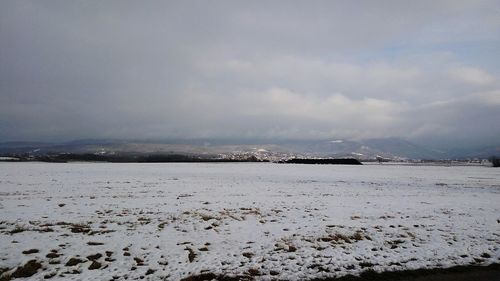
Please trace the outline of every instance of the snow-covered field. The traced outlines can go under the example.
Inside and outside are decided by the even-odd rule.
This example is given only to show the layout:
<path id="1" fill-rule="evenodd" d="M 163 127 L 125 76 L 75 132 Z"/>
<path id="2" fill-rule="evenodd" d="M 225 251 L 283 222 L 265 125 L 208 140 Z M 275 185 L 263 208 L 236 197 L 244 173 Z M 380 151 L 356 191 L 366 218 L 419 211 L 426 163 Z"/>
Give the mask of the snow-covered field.
<path id="1" fill-rule="evenodd" d="M 321 277 L 355 274 L 368 269 L 378 271 L 498 263 L 500 259 L 500 170 L 486 167 L 458 167 L 371 165 L 358 166 L 262 164 L 245 163 L 209 164 L 125 164 L 83 163 L 61 164 L 35 163 L 0 163 L 0 272 L 4 271 L 4 278 L 29 261 L 34 268 L 41 266 L 31 278 L 35 280 L 46 278 L 62 280 L 158 279 L 175 280 L 203 273 L 245 276 L 263 280 L 276 279 L 300 280 Z M 19 269 L 13 276 L 21 276 Z"/>

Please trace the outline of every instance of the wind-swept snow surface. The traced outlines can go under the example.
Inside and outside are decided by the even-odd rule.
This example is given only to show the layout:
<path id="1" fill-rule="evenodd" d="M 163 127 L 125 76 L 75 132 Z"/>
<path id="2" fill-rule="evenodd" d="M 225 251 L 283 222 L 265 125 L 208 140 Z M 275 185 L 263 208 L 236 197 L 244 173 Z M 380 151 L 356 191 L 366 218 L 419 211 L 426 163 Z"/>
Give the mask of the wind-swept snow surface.
<path id="1" fill-rule="evenodd" d="M 377 271 L 498 263 L 500 258 L 500 175 L 497 169 L 482 167 L 459 167 L 375 165 L 354 166 L 304 165 L 238 163 L 198 164 L 104 164 L 89 163 L 59 164 L 35 163 L 0 163 L 0 269 L 4 276 L 26 273 L 36 280 L 46 278 L 62 280 L 159 279 L 176 280 L 203 273 L 246 276 L 264 280 L 275 278 L 297 280 L 359 273 L 369 269 Z"/>

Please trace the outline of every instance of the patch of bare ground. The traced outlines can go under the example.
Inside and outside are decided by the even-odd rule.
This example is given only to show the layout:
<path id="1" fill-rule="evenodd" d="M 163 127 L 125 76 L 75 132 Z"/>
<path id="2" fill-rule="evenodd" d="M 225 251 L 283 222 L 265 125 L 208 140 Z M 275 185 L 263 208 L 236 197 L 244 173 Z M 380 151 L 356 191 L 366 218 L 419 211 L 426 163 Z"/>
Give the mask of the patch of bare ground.
<path id="1" fill-rule="evenodd" d="M 0 280 L 1 281 L 8 281 L 15 278 L 19 278 L 30 277 L 36 274 L 38 270 L 42 267 L 41 263 L 35 260 L 31 260 L 29 261 L 23 265 L 18 267 L 17 268 L 13 273 L 9 274 L 5 274 L 1 275 Z"/>
<path id="2" fill-rule="evenodd" d="M 423 269 L 400 271 L 384 272 L 378 273 L 372 270 L 368 270 L 363 272 L 358 276 L 349 275 L 337 278 L 319 278 L 309 279 L 309 281 L 397 281 L 477 281 L 481 281 L 500 280 L 500 264 L 493 264 L 488 266 L 478 266 L 474 265 L 466 266 L 457 266 L 449 268 L 445 268 Z"/>
<path id="3" fill-rule="evenodd" d="M 483 281 L 500 280 L 500 264 L 494 264 L 487 266 L 458 266 L 444 269 L 440 268 L 430 269 L 423 269 L 400 271 L 383 272 L 379 273 L 371 270 L 367 270 L 363 272 L 358 276 L 351 275 L 335 278 L 319 278 L 307 279 L 310 281 L 472 281 Z M 233 276 L 218 275 L 209 272 L 184 278 L 180 281 L 205 281 L 209 280 L 230 281 L 242 280 L 247 281 L 254 280 L 256 276 L 260 276 L 258 272 L 248 272 L 247 275 Z M 277 275 L 280 273 L 274 270 L 270 275 Z"/>
<path id="4" fill-rule="evenodd" d="M 102 257 L 102 254 L 100 253 L 96 253 L 98 254 L 89 255 L 86 257 L 87 259 L 92 261 L 95 260 L 96 260 Z"/>
<path id="5" fill-rule="evenodd" d="M 85 260 L 77 258 L 71 258 L 66 262 L 65 266 L 74 266 L 80 263 L 84 263 L 85 261 Z"/>
<path id="6" fill-rule="evenodd" d="M 187 247 L 184 249 L 188 251 L 188 258 L 189 262 L 193 262 L 197 255 L 191 248 Z"/>
<path id="7" fill-rule="evenodd" d="M 91 230 L 90 225 L 86 224 L 71 224 L 70 229 L 72 233 L 89 233 Z"/>
<path id="8" fill-rule="evenodd" d="M 92 262 L 90 266 L 87 268 L 90 270 L 100 269 L 102 265 L 101 263 L 95 260 L 92 260 Z"/>
<path id="9" fill-rule="evenodd" d="M 27 255 L 35 253 L 37 253 L 40 251 L 37 249 L 31 249 L 27 250 L 21 252 L 26 255 Z"/>
<path id="10" fill-rule="evenodd" d="M 53 229 L 49 227 L 39 228 L 30 227 L 20 226 L 14 226 L 16 227 L 9 231 L 4 231 L 7 233 L 12 235 L 23 232 L 28 231 L 41 232 L 39 233 L 46 232 L 51 232 L 55 231 Z"/>
<path id="11" fill-rule="evenodd" d="M 249 281 L 254 280 L 254 278 L 250 276 L 231 276 L 217 275 L 213 273 L 202 273 L 204 274 L 190 276 L 182 279 L 179 281 L 207 281 L 211 280 L 226 281 Z"/>
<path id="12" fill-rule="evenodd" d="M 351 235 L 347 235 L 339 233 L 333 233 L 317 238 L 317 241 L 323 242 L 342 243 L 351 243 L 363 240 L 364 239 L 371 240 L 370 236 L 365 235 L 360 231 L 358 230 Z"/>
<path id="13" fill-rule="evenodd" d="M 52 259 L 57 258 L 61 256 L 61 254 L 58 254 L 56 250 L 55 252 L 53 251 L 52 251 L 46 255 L 46 258 Z"/>

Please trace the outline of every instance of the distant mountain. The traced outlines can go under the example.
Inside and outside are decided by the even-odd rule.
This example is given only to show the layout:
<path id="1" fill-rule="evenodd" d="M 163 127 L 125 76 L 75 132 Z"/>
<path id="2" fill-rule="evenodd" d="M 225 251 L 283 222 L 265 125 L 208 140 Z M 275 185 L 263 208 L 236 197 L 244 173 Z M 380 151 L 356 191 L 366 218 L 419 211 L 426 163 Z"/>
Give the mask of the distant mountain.
<path id="1" fill-rule="evenodd" d="M 373 149 L 379 151 L 389 154 L 384 156 L 400 157 L 412 159 L 441 159 L 446 158 L 446 154 L 440 151 L 431 149 L 417 145 L 408 141 L 402 139 L 396 138 L 385 138 L 381 139 L 371 139 L 363 140 L 362 142 L 365 146 Z"/>
<path id="2" fill-rule="evenodd" d="M 451 149 L 447 152 L 448 158 L 452 159 L 457 158 L 477 158 L 486 159 L 492 156 L 495 156 L 500 157 L 500 145 L 496 146 L 485 146 L 475 147 L 459 148 Z"/>
<path id="3" fill-rule="evenodd" d="M 63 143 L 27 142 L 8 142 L 0 143 L 0 156 L 7 156 L 16 154 L 43 155 L 60 153 L 113 155 L 136 154 L 134 155 L 171 154 L 200 155 L 228 158 L 232 159 L 252 155 L 260 159 L 276 160 L 281 158 L 298 157 L 322 157 L 345 158 L 356 158 L 362 160 L 375 159 L 379 157 L 397 160 L 406 159 L 452 159 L 487 158 L 493 155 L 500 156 L 500 145 L 487 147 L 437 150 L 420 145 L 398 138 L 380 138 L 376 139 L 352 140 L 345 139 L 276 141 L 275 143 L 262 141 L 242 144 L 228 140 L 185 140 L 151 141 L 94 140 L 79 140 Z"/>
<path id="4" fill-rule="evenodd" d="M 316 141 L 304 143 L 284 145 L 292 150 L 320 156 L 343 157 L 355 157 L 361 159 L 374 159 L 378 156 L 395 159 L 400 159 L 404 158 L 411 159 L 440 159 L 445 156 L 443 153 L 422 147 L 405 140 L 394 138 L 385 138 L 381 139 L 370 139 L 355 141 L 338 139 L 332 140 Z"/>

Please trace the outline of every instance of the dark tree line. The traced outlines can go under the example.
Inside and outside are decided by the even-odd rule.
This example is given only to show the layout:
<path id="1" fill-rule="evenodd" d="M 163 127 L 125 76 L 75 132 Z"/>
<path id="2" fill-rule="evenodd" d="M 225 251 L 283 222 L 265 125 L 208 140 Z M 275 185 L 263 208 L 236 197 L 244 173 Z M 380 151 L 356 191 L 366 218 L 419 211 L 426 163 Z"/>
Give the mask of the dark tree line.
<path id="1" fill-rule="evenodd" d="M 282 162 L 282 163 L 297 164 L 331 164 L 352 165 L 362 165 L 362 164 L 359 160 L 351 158 L 343 159 L 342 158 L 336 159 L 332 159 L 324 158 L 320 159 L 298 158 L 294 158 Z"/>
<path id="2" fill-rule="evenodd" d="M 493 167 L 500 167 L 500 158 L 499 158 L 495 156 L 491 156 L 489 159 L 490 162 L 492 163 Z"/>
<path id="3" fill-rule="evenodd" d="M 211 156 L 205 156 L 177 154 L 161 154 L 139 155 L 130 154 L 114 155 L 81 154 L 65 153 L 63 154 L 57 154 L 36 156 L 29 160 L 48 162 L 64 162 L 77 161 L 100 162 L 129 163 L 199 163 L 222 162 L 269 162 L 266 160 L 257 159 L 254 155 L 239 159 L 222 159 Z M 21 161 L 28 161 L 26 159 L 21 158 Z"/>

